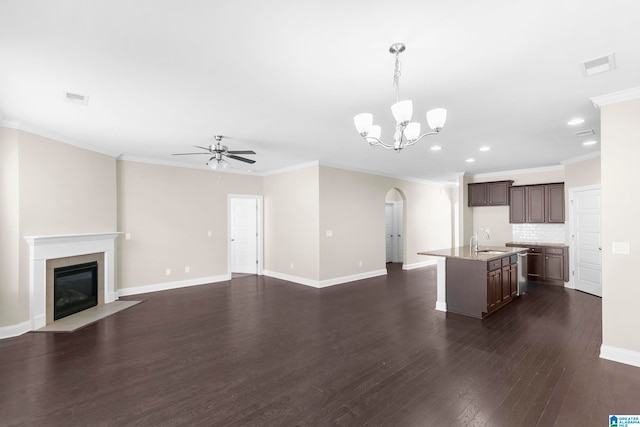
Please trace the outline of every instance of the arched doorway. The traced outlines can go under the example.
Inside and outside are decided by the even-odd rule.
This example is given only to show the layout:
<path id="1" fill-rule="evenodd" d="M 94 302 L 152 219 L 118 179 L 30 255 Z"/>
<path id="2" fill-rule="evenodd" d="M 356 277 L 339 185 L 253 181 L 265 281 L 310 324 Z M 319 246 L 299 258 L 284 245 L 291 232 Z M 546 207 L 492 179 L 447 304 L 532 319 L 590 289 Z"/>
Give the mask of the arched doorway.
<path id="1" fill-rule="evenodd" d="M 403 193 L 395 187 L 387 192 L 385 199 L 385 231 L 386 261 L 387 265 L 394 264 L 401 268 L 404 258 L 404 204 L 405 198 Z"/>

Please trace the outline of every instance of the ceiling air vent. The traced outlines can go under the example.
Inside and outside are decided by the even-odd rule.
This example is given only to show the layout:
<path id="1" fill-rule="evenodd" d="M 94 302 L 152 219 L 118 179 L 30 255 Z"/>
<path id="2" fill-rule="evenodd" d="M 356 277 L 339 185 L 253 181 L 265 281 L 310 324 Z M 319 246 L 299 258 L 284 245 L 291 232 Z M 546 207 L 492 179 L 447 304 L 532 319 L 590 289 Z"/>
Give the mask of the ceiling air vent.
<path id="1" fill-rule="evenodd" d="M 88 105 L 88 103 L 89 97 L 81 94 L 70 92 L 64 92 L 64 99 L 68 102 L 75 104 L 82 105 Z"/>
<path id="2" fill-rule="evenodd" d="M 615 53 L 611 53 L 607 55 L 600 57 L 585 61 L 580 64 L 582 72 L 584 77 L 588 77 L 605 72 L 613 70 L 616 68 L 615 57 Z"/>
<path id="3" fill-rule="evenodd" d="M 595 134 L 594 130 L 590 129 L 589 130 L 585 130 L 577 132 L 574 134 L 578 137 L 581 137 L 590 136 Z"/>

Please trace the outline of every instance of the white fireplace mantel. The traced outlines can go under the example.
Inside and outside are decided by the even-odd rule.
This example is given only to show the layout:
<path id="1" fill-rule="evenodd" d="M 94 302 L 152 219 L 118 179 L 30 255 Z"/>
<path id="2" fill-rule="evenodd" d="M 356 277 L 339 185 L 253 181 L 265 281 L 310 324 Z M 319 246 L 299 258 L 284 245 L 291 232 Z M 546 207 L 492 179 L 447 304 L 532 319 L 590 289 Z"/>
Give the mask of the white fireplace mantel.
<path id="1" fill-rule="evenodd" d="M 104 302 L 108 303 L 116 300 L 117 296 L 115 288 L 115 240 L 121 232 L 107 232 L 103 233 L 94 233 L 63 235 L 35 236 L 24 236 L 30 247 L 30 311 L 31 329 L 36 330 L 46 325 L 46 261 L 51 259 L 83 255 L 95 253 L 104 253 Z"/>

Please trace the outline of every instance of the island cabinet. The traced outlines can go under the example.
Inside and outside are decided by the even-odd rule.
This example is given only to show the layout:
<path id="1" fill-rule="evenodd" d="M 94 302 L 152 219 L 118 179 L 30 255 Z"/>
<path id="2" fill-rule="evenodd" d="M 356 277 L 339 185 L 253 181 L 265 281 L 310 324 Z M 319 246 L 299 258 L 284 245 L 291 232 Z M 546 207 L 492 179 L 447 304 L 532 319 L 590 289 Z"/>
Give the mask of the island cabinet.
<path id="1" fill-rule="evenodd" d="M 511 302 L 517 296 L 518 286 L 518 276 L 517 255 L 512 254 L 487 261 L 475 261 L 463 259 L 448 258 L 446 264 L 447 288 L 446 293 L 447 311 L 478 318 L 482 318 Z"/>
<path id="2" fill-rule="evenodd" d="M 509 205 L 509 189 L 514 181 L 508 180 L 506 181 L 501 181 L 478 183 L 472 183 L 468 184 L 468 207 L 489 206 L 505 206 Z"/>
<path id="3" fill-rule="evenodd" d="M 565 223 L 564 190 L 564 183 L 555 183 L 553 184 L 547 184 L 524 186 L 514 186 L 510 187 L 510 223 Z"/>
<path id="4" fill-rule="evenodd" d="M 486 313 L 488 314 L 494 311 L 498 308 L 507 303 L 517 296 L 518 282 L 517 255 L 513 255 L 508 257 L 504 257 L 487 263 L 487 302 Z"/>

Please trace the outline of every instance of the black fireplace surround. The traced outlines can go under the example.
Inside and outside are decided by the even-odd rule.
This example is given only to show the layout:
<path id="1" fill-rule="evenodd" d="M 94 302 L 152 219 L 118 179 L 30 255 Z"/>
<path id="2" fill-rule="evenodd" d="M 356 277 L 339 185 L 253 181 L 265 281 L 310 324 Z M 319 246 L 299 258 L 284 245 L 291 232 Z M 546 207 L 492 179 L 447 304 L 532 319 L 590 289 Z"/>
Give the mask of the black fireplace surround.
<path id="1" fill-rule="evenodd" d="M 53 284 L 54 296 L 54 302 L 53 306 L 54 310 L 53 319 L 57 320 L 86 309 L 97 305 L 98 301 L 98 262 L 92 262 L 57 268 L 54 269 L 54 280 Z"/>

